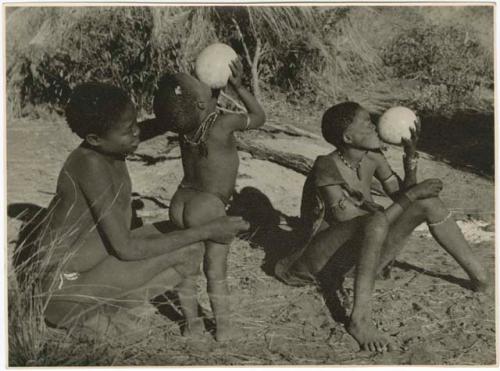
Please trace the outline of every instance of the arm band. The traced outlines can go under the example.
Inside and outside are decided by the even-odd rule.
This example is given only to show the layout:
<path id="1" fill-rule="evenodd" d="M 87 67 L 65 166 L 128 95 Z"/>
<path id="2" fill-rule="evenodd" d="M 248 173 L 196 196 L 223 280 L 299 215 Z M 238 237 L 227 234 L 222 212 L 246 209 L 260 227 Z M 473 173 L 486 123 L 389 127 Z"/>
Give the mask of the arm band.
<path id="1" fill-rule="evenodd" d="M 404 168 L 408 170 L 413 171 L 417 168 L 419 156 L 419 154 L 420 153 L 416 152 L 413 154 L 414 155 L 409 157 L 405 155 L 407 154 L 403 154 L 403 158 Z"/>
<path id="2" fill-rule="evenodd" d="M 250 126 L 251 120 L 249 115 L 247 113 L 246 118 L 246 122 L 245 129 L 243 130 L 248 130 Z"/>
<path id="3" fill-rule="evenodd" d="M 394 185 L 400 188 L 400 181 L 398 176 L 393 172 L 391 175 L 382 181 L 381 180 L 382 186 L 383 188 L 386 193 L 389 194 L 388 191 L 391 190 L 391 185 Z"/>

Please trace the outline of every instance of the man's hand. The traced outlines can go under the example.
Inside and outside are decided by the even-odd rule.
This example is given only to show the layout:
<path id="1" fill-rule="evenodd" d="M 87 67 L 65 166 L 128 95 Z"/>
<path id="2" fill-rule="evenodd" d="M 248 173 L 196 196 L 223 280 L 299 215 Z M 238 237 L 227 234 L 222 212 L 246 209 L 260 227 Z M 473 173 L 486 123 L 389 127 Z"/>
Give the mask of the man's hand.
<path id="1" fill-rule="evenodd" d="M 242 86 L 243 66 L 240 59 L 238 58 L 231 62 L 229 66 L 231 70 L 232 74 L 229 78 L 229 81 L 232 86 L 235 90 L 241 87 Z"/>
<path id="2" fill-rule="evenodd" d="M 437 179 L 428 179 L 419 183 L 412 187 L 408 190 L 406 192 L 409 198 L 418 199 L 424 199 L 428 198 L 437 197 L 443 188 L 443 184 L 441 180 Z"/>
<path id="3" fill-rule="evenodd" d="M 233 239 L 239 232 L 247 231 L 250 226 L 248 222 L 244 221 L 242 217 L 232 216 L 226 216 L 215 219 L 203 226 L 208 230 L 209 239 L 215 242 L 223 244 L 229 244 Z"/>
<path id="4" fill-rule="evenodd" d="M 416 129 L 410 128 L 411 136 L 409 139 L 404 139 L 402 140 L 405 153 L 407 157 L 407 158 L 411 158 L 416 153 L 416 149 L 417 145 L 420 135 L 421 129 L 421 125 L 420 118 L 417 117 L 417 119 L 415 122 L 415 128 Z"/>

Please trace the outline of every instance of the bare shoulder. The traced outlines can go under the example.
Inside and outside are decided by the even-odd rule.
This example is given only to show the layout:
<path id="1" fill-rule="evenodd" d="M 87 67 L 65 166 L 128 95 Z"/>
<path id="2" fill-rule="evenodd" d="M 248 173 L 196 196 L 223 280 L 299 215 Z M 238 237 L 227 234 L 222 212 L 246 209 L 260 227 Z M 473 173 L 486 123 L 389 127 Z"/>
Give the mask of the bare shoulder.
<path id="1" fill-rule="evenodd" d="M 106 162 L 102 156 L 92 150 L 80 147 L 78 147 L 71 153 L 65 163 L 63 170 L 73 176 L 75 180 L 87 180 L 88 176 L 94 179 L 104 179 L 108 177 L 110 173 L 110 165 Z"/>
<path id="2" fill-rule="evenodd" d="M 333 152 L 330 153 L 326 155 L 318 155 L 314 163 L 313 168 L 317 171 L 323 171 L 326 169 L 331 167 L 333 161 Z"/>
<path id="3" fill-rule="evenodd" d="M 378 151 L 368 151 L 366 155 L 366 158 L 370 161 L 377 167 L 386 163 L 387 163 L 387 161 L 383 153 Z"/>

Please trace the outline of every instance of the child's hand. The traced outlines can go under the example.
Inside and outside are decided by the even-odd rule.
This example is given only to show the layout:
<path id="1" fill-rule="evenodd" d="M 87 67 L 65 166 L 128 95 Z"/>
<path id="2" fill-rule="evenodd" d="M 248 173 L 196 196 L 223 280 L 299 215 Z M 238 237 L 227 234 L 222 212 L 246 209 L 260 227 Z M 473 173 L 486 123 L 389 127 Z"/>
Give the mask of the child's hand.
<path id="1" fill-rule="evenodd" d="M 216 219 L 206 225 L 209 231 L 209 239 L 215 242 L 223 244 L 229 244 L 233 239 L 239 232 L 247 231 L 250 226 L 248 222 L 244 221 L 242 217 L 229 216 L 225 216 Z"/>
<path id="2" fill-rule="evenodd" d="M 231 70 L 232 74 L 233 75 L 229 77 L 229 81 L 233 88 L 238 89 L 242 84 L 243 66 L 240 59 L 238 58 L 231 62 L 229 66 Z"/>
<path id="3" fill-rule="evenodd" d="M 415 122 L 415 129 L 411 128 L 410 129 L 411 135 L 410 139 L 403 139 L 403 144 L 404 150 L 407 156 L 407 157 L 411 157 L 415 154 L 416 150 L 416 148 L 420 135 L 421 129 L 421 125 L 420 118 L 417 117 L 417 119 Z"/>
<path id="4" fill-rule="evenodd" d="M 415 199 L 424 199 L 428 198 L 437 197 L 443 188 L 443 184 L 441 180 L 437 179 L 428 179 L 424 181 L 417 184 L 408 190 L 407 194 Z"/>

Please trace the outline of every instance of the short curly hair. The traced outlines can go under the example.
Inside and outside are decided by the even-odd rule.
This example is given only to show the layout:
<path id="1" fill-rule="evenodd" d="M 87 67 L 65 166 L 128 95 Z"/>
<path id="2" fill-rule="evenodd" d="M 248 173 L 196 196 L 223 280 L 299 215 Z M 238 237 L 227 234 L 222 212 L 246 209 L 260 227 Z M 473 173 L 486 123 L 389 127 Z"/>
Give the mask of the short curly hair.
<path id="1" fill-rule="evenodd" d="M 121 114 L 132 101 L 125 91 L 112 85 L 108 84 L 92 82 L 79 85 L 75 87 L 71 95 L 65 110 L 66 119 L 67 123 L 73 132 L 83 139 L 89 134 L 94 134 L 103 136 L 117 120 Z"/>
<path id="2" fill-rule="evenodd" d="M 158 81 L 158 87 L 153 100 L 153 110 L 157 119 L 159 119 L 163 126 L 168 130 L 178 133 L 185 133 L 191 130 L 199 124 L 199 116 L 195 106 L 198 99 L 200 98 L 199 93 L 193 83 L 195 79 L 188 75 L 183 73 L 176 73 L 174 74 L 166 74 Z"/>
<path id="3" fill-rule="evenodd" d="M 343 144 L 343 133 L 352 122 L 358 110 L 362 108 L 362 106 L 355 102 L 344 102 L 339 104 L 338 104 L 331 107 L 323 114 L 321 127 L 323 136 L 326 141 L 338 148 Z"/>

